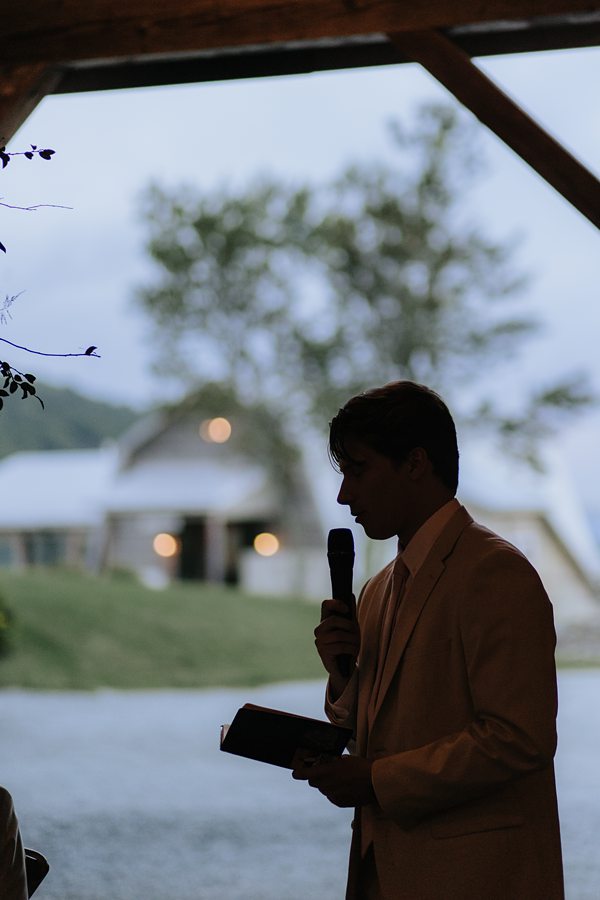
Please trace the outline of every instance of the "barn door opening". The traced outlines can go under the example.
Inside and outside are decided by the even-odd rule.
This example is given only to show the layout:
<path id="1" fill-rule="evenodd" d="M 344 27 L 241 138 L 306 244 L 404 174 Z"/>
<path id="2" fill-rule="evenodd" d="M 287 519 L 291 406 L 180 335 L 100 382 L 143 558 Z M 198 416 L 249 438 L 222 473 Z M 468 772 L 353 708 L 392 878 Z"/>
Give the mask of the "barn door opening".
<path id="1" fill-rule="evenodd" d="M 179 577 L 183 580 L 204 580 L 206 576 L 206 524 L 204 519 L 185 519 L 180 535 L 181 547 L 179 561 Z"/>

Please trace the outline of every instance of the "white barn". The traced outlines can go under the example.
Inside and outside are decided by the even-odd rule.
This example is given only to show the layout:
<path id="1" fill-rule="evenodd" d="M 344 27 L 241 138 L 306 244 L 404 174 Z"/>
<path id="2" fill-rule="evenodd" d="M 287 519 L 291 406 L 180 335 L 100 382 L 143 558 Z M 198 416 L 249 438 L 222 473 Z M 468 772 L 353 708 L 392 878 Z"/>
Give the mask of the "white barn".
<path id="1" fill-rule="evenodd" d="M 243 416 L 230 416 L 232 431 L 228 440 L 212 440 L 206 431 L 207 419 L 189 410 L 153 415 L 141 421 L 116 445 L 99 449 L 18 453 L 0 462 L 0 565 L 66 564 L 98 570 L 128 569 L 149 585 L 161 587 L 173 579 L 205 580 L 238 584 L 253 593 L 291 594 L 317 599 L 329 593 L 325 547 L 328 528 L 352 525 L 347 512 L 335 503 L 339 479 L 327 461 L 325 448 L 313 444 L 305 449 L 287 486 L 277 481 L 267 461 L 247 452 Z M 552 598 L 559 632 L 574 624 L 594 622 L 599 618 L 600 554 L 567 471 L 556 456 L 548 455 L 543 473 L 499 455 L 476 443 L 462 450 L 459 498 L 476 518 L 519 546 L 535 564 Z M 357 527 L 355 581 L 357 586 L 395 553 L 394 542 L 369 542 Z M 270 557 L 257 552 L 253 543 L 258 533 L 274 534 L 280 545 Z M 168 542 L 161 548 L 158 535 Z"/>

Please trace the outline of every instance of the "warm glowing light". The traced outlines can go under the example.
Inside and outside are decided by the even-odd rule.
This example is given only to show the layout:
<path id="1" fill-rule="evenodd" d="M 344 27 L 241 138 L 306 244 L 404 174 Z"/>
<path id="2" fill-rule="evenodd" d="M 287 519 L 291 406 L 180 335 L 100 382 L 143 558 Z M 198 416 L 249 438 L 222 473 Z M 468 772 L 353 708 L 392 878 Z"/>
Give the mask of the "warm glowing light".
<path id="1" fill-rule="evenodd" d="M 200 434 L 203 439 L 208 442 L 223 443 L 230 439 L 232 427 L 229 421 L 223 417 L 217 417 L 202 422 L 200 426 Z"/>
<path id="2" fill-rule="evenodd" d="M 176 537 L 167 533 L 158 533 L 153 540 L 153 548 L 156 554 L 164 558 L 169 558 L 175 556 L 179 550 L 179 543 Z"/>
<path id="3" fill-rule="evenodd" d="M 278 538 L 273 534 L 264 532 L 257 535 L 254 539 L 253 545 L 255 550 L 259 555 L 267 557 L 272 556 L 278 552 L 280 545 Z"/>

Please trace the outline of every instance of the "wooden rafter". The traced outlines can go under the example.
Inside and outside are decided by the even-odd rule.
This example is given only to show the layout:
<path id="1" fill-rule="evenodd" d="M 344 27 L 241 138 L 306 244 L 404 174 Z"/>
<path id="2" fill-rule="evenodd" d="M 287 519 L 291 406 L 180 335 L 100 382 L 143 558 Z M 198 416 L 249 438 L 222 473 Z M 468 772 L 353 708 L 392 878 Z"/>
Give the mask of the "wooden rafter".
<path id="1" fill-rule="evenodd" d="M 402 0 L 170 0 L 167 4 L 152 0 L 64 0 L 29 0 L 25 3 L 7 3 L 0 16 L 0 57 L 4 63 L 63 62 L 78 60 L 115 59 L 274 43 L 391 32 L 449 28 L 453 26 L 502 20 L 518 21 L 599 10 L 600 3 L 581 0 L 430 0 L 426 3 L 407 3 Z"/>
<path id="2" fill-rule="evenodd" d="M 600 229 L 600 181 L 471 62 L 470 58 L 451 41 L 439 33 L 428 32 L 390 34 L 389 38 L 404 56 L 418 62 L 449 90 L 488 127 L 596 226 Z"/>
<path id="3" fill-rule="evenodd" d="M 55 89 L 57 93 L 93 91 L 262 77 L 267 77 L 398 64 L 403 60 L 384 34 L 345 38 L 336 38 L 311 42 L 298 42 L 237 48 L 226 53 L 199 51 L 182 55 L 96 61 L 92 64 L 75 60 L 62 66 L 63 74 Z M 600 13 L 594 18 L 530 22 L 525 28 L 516 29 L 509 22 L 484 29 L 454 28 L 447 30 L 446 35 L 471 57 L 584 47 L 600 46 Z"/>

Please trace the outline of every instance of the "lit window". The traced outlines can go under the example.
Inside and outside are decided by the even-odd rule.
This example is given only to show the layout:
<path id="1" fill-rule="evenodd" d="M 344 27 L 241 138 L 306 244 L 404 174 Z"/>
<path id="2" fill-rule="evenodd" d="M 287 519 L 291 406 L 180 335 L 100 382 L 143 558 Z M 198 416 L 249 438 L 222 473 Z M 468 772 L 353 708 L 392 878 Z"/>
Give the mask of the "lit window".
<path id="1" fill-rule="evenodd" d="M 157 555 L 164 558 L 170 558 L 176 555 L 179 551 L 179 542 L 177 538 L 168 533 L 158 533 L 153 540 L 153 548 Z"/>
<path id="2" fill-rule="evenodd" d="M 200 435 L 205 442 L 224 443 L 229 440 L 232 430 L 231 424 L 225 417 L 216 417 L 216 418 L 205 420 L 200 424 Z"/>
<path id="3" fill-rule="evenodd" d="M 267 557 L 272 556 L 278 552 L 280 545 L 278 538 L 273 534 L 264 532 L 257 535 L 254 539 L 253 545 L 255 550 L 259 555 Z"/>

